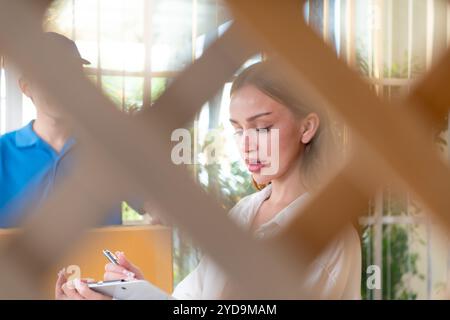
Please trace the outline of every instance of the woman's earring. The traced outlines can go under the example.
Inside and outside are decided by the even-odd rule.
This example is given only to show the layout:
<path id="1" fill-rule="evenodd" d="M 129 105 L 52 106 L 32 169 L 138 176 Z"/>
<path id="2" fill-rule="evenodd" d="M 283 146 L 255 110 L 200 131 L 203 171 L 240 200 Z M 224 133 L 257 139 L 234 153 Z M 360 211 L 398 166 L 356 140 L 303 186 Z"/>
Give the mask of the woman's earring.
<path id="1" fill-rule="evenodd" d="M 252 184 L 257 190 L 261 190 L 265 188 L 268 185 L 264 184 L 258 184 L 252 176 Z"/>

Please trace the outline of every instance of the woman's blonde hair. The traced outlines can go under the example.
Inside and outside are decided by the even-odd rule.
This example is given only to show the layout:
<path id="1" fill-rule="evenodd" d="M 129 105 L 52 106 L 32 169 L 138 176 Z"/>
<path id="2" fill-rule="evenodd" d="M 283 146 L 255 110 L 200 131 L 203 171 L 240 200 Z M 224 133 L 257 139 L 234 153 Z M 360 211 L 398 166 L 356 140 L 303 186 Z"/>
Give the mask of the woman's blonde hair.
<path id="1" fill-rule="evenodd" d="M 319 116 L 320 122 L 319 127 L 311 141 L 306 144 L 305 149 L 300 161 L 303 180 L 305 187 L 310 190 L 316 190 L 321 184 L 324 177 L 324 173 L 329 166 L 331 159 L 330 155 L 335 152 L 335 147 L 334 138 L 331 129 L 327 112 L 324 108 L 306 103 L 299 97 L 299 95 L 278 71 L 276 65 L 269 61 L 264 61 L 252 65 L 241 72 L 233 82 L 230 93 L 230 97 L 240 89 L 248 85 L 252 85 L 276 101 L 289 108 L 296 117 L 303 118 L 313 112 Z M 258 189 L 262 189 L 266 185 L 259 185 L 253 180 L 254 186 Z"/>

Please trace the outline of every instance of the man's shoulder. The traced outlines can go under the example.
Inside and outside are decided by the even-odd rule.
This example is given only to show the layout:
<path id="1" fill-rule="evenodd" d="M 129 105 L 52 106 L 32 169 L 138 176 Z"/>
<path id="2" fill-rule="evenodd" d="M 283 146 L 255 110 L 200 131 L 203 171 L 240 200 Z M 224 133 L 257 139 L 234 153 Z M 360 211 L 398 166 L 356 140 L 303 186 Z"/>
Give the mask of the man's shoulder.
<path id="1" fill-rule="evenodd" d="M 16 133 L 21 129 L 17 130 L 16 130 L 8 132 L 2 135 L 0 135 L 0 147 L 5 147 L 5 146 L 10 144 L 14 142 L 15 141 Z"/>
<path id="2" fill-rule="evenodd" d="M 16 144 L 16 134 L 18 130 L 14 130 L 6 133 L 2 135 L 0 135 L 0 162 L 2 169 L 6 163 L 8 163 L 12 155 L 17 153 L 16 152 L 17 147 Z"/>
<path id="3" fill-rule="evenodd" d="M 31 126 L 30 128 L 31 123 L 15 130 L 6 133 L 0 136 L 0 147 L 4 149 L 5 148 L 15 148 L 23 146 L 27 146 L 33 144 L 36 140 L 36 136 L 32 131 Z"/>

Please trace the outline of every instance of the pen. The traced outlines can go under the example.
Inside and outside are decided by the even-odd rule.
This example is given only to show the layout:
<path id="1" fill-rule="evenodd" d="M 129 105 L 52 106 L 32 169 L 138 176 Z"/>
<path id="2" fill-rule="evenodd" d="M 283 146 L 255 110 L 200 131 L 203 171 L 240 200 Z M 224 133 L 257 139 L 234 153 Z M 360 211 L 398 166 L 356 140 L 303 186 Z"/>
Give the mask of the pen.
<path id="1" fill-rule="evenodd" d="M 106 249 L 105 250 L 104 248 L 103 253 L 108 260 L 112 263 L 116 265 L 120 265 L 119 264 L 117 257 L 110 251 Z"/>

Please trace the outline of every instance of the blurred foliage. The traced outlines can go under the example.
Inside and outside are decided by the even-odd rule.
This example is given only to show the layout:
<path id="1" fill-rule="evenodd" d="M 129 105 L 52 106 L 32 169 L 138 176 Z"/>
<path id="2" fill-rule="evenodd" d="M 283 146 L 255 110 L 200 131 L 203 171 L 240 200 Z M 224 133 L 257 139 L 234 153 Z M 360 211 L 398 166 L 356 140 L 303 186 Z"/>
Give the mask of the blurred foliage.
<path id="1" fill-rule="evenodd" d="M 123 201 L 125 202 L 122 202 L 122 221 L 141 221 L 143 220 L 143 216 L 140 214 L 130 206 L 129 206 L 127 202 Z"/>
<path id="2" fill-rule="evenodd" d="M 404 281 L 405 278 L 411 278 L 415 276 L 419 277 L 419 279 L 424 280 L 424 275 L 418 272 L 417 264 L 419 257 L 418 252 L 411 252 L 411 238 L 417 238 L 417 226 L 411 226 L 407 227 L 400 225 L 387 225 L 383 226 L 383 268 L 384 272 L 382 284 L 383 289 L 383 299 L 417 299 L 417 293 L 410 289 L 407 284 L 408 280 Z"/>
<path id="3" fill-rule="evenodd" d="M 214 129 L 214 134 L 208 133 L 201 147 L 201 152 L 205 155 L 205 159 L 209 160 L 208 157 L 209 148 L 214 144 L 214 155 L 215 159 L 214 163 L 207 163 L 198 167 L 198 173 L 200 176 L 203 172 L 209 178 L 203 182 L 199 179 L 200 182 L 207 192 L 214 194 L 225 210 L 229 211 L 242 197 L 257 191 L 253 186 L 251 176 L 246 168 L 242 165 L 243 161 L 230 161 L 229 156 L 224 149 L 225 143 L 225 131 L 224 126 L 220 125 Z"/>
<path id="4" fill-rule="evenodd" d="M 382 299 L 417 299 L 417 293 L 407 286 L 414 279 L 424 281 L 424 275 L 418 271 L 418 261 L 420 258 L 419 254 L 413 250 L 413 244 L 427 245 L 418 232 L 418 225 L 388 224 L 383 224 L 382 229 L 382 264 L 381 268 L 382 276 Z M 406 193 L 402 192 L 395 192 L 391 189 L 387 187 L 384 191 L 383 196 L 383 216 L 413 216 L 418 215 L 421 211 L 420 206 L 411 199 L 408 199 Z M 367 274 L 367 267 L 371 265 L 375 265 L 375 249 L 374 245 L 375 237 L 373 224 L 364 227 L 361 233 L 362 243 L 362 279 L 361 290 L 363 299 L 374 299 L 374 290 L 367 289 L 367 279 L 370 274 Z M 374 201 L 371 201 L 369 208 L 372 213 L 374 212 Z"/>
<path id="5" fill-rule="evenodd" d="M 414 78 L 418 76 L 423 73 L 425 69 L 423 64 L 418 61 L 418 57 L 413 56 L 411 59 L 411 71 L 408 62 L 408 55 L 405 51 L 403 60 L 401 59 L 402 62 L 394 62 L 390 68 L 386 65 L 384 66 L 383 71 L 383 78 L 389 78 L 408 79 L 409 77 Z M 370 64 L 373 62 L 368 61 L 368 57 L 364 53 L 366 52 L 363 47 L 359 47 L 356 52 L 356 65 L 361 75 L 368 77 L 372 76 L 371 72 L 371 68 Z"/>
<path id="6" fill-rule="evenodd" d="M 417 252 L 411 252 L 410 244 L 413 239 L 417 237 L 417 226 L 406 227 L 401 225 L 394 224 L 392 225 L 384 225 L 383 228 L 382 242 L 383 246 L 382 251 L 382 279 L 381 283 L 382 287 L 382 299 L 416 299 L 418 294 L 408 287 L 408 283 L 414 277 L 424 281 L 424 275 L 419 272 L 417 266 L 419 255 Z M 373 256 L 374 252 L 374 232 L 372 226 L 367 226 L 362 233 L 362 283 L 361 290 L 363 299 L 374 299 L 374 290 L 369 290 L 366 285 L 368 276 L 366 273 L 367 267 L 374 264 Z"/>

